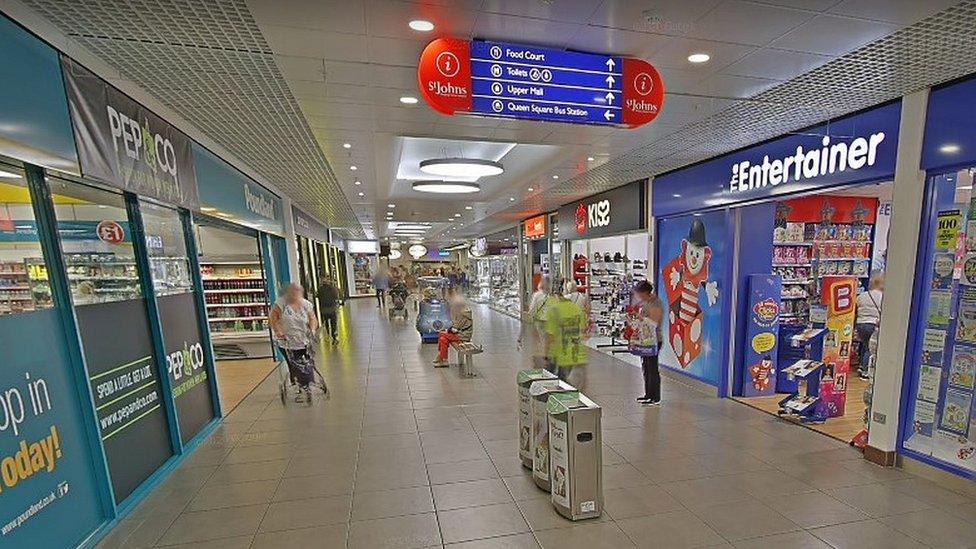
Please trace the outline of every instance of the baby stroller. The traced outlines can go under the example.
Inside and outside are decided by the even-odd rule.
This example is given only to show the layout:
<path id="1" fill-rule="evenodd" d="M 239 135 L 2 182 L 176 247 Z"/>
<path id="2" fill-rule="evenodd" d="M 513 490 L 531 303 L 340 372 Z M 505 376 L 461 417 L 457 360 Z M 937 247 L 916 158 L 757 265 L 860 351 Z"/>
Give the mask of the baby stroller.
<path id="1" fill-rule="evenodd" d="M 389 293 L 392 305 L 388 313 L 391 321 L 398 316 L 403 318 L 404 320 L 408 319 L 408 314 L 407 303 L 409 296 L 409 291 L 403 283 L 397 282 L 390 288 Z"/>
<path id="2" fill-rule="evenodd" d="M 328 388 L 323 377 L 315 365 L 314 358 L 318 343 L 318 334 L 311 334 L 307 339 L 308 343 L 305 351 L 288 349 L 283 346 L 279 347 L 286 358 L 278 364 L 279 390 L 282 405 L 287 404 L 289 391 L 293 392 L 295 402 L 312 405 L 312 389 L 320 390 L 327 398 L 328 394 Z"/>

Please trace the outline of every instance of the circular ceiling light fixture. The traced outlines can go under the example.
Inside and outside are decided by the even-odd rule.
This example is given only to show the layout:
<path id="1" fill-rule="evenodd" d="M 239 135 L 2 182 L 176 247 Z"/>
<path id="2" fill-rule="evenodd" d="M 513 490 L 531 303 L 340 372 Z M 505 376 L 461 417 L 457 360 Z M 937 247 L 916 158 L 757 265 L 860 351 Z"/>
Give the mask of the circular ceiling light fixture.
<path id="1" fill-rule="evenodd" d="M 454 194 L 467 193 L 475 193 L 480 191 L 480 186 L 474 183 L 460 182 L 439 181 L 417 181 L 413 182 L 412 187 L 415 191 L 430 193 Z"/>
<path id="2" fill-rule="evenodd" d="M 699 64 L 704 63 L 710 60 L 710 55 L 706 53 L 700 53 L 694 53 L 688 56 L 688 62 L 695 64 Z"/>
<path id="3" fill-rule="evenodd" d="M 415 244 L 408 247 L 408 252 L 413 258 L 418 259 L 426 255 L 428 251 L 426 247 L 421 244 Z"/>
<path id="4" fill-rule="evenodd" d="M 409 28 L 415 31 L 422 32 L 428 32 L 432 31 L 435 27 L 433 23 L 426 20 L 418 19 L 416 20 L 411 20 L 408 24 Z"/>
<path id="5" fill-rule="evenodd" d="M 398 249 L 391 249 L 388 255 L 389 259 L 396 260 L 401 258 L 402 254 L 400 250 Z"/>
<path id="6" fill-rule="evenodd" d="M 421 161 L 419 167 L 420 171 L 432 175 L 444 177 L 468 177 L 477 178 L 498 175 L 504 172 L 504 167 L 500 162 L 482 159 L 458 158 L 441 158 Z"/>

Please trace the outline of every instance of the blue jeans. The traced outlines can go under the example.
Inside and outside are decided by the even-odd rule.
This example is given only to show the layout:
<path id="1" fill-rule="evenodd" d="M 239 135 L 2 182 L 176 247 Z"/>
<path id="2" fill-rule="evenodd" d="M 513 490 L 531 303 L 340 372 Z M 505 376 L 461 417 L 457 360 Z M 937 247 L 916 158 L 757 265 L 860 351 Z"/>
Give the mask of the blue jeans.
<path id="1" fill-rule="evenodd" d="M 868 375 L 868 364 L 870 357 L 869 341 L 876 329 L 876 324 L 860 323 L 855 325 L 855 330 L 858 336 L 859 343 L 859 372 L 863 375 Z"/>

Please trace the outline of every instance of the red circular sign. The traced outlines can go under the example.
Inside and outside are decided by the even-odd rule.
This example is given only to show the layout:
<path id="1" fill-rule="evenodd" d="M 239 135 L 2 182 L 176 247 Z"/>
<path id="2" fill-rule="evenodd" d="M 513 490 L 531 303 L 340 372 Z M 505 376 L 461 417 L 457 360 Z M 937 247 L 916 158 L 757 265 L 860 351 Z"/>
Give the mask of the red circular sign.
<path id="1" fill-rule="evenodd" d="M 124 241 L 125 236 L 123 227 L 117 222 L 109 220 L 103 220 L 96 226 L 96 232 L 99 239 L 110 244 L 118 244 Z"/>
<path id="2" fill-rule="evenodd" d="M 468 41 L 449 38 L 439 38 L 427 45 L 421 55 L 418 65 L 418 83 L 421 94 L 428 105 L 437 112 L 448 115 L 458 112 L 466 112 L 471 110 L 471 86 L 470 47 Z"/>
<path id="3" fill-rule="evenodd" d="M 660 112 L 663 106 L 665 90 L 663 82 L 657 70 L 650 64 L 642 60 L 629 58 L 624 58 L 622 67 L 623 87 L 622 120 L 625 125 L 632 128 L 645 124 L 653 120 Z"/>

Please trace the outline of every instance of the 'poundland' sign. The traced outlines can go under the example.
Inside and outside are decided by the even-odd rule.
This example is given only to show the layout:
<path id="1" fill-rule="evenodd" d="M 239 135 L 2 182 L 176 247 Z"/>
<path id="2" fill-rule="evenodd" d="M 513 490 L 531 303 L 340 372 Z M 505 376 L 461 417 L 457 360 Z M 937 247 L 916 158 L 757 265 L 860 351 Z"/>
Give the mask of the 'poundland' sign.
<path id="1" fill-rule="evenodd" d="M 254 213 L 270 220 L 276 220 L 277 218 L 273 202 L 262 193 L 258 192 L 253 192 L 250 185 L 245 183 L 244 187 L 245 203 L 248 210 Z"/>

